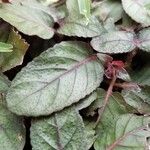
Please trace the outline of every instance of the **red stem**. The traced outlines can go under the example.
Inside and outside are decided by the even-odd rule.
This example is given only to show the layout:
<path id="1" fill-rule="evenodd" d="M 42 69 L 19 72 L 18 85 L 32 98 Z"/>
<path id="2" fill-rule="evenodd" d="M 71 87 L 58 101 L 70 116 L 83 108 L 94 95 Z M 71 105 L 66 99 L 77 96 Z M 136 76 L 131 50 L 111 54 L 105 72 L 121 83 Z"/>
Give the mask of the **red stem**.
<path id="1" fill-rule="evenodd" d="M 105 109 L 109 101 L 109 97 L 111 96 L 114 84 L 115 84 L 117 78 L 116 75 L 116 70 L 114 70 L 113 73 L 113 77 L 110 84 L 108 89 L 104 100 L 104 104 L 102 108 L 99 108 L 98 113 L 99 111 L 99 115 L 96 122 L 95 127 L 97 126 L 100 121 L 104 111 L 105 111 Z"/>

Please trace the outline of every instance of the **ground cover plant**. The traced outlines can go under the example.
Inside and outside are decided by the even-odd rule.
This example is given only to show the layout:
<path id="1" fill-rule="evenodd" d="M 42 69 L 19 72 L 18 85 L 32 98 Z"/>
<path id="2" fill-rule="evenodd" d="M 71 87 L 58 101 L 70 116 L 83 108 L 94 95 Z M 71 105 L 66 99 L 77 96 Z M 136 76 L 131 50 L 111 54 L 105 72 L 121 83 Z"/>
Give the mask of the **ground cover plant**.
<path id="1" fill-rule="evenodd" d="M 150 46 L 150 0 L 1 0 L 0 3 L 0 103 L 0 150 L 103 150 L 150 150 Z"/>

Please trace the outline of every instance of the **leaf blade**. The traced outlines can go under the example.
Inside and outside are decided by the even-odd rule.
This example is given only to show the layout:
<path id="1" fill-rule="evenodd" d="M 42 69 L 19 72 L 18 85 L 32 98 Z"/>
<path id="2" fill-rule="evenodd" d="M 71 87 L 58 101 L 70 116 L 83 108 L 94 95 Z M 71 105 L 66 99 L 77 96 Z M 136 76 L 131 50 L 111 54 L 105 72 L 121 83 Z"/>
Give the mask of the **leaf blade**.
<path id="1" fill-rule="evenodd" d="M 149 114 L 150 112 L 150 99 L 149 101 L 150 93 L 149 95 L 150 91 L 150 87 L 146 86 L 145 87 L 141 87 L 141 89 L 139 92 L 136 88 L 134 89 L 129 89 L 131 90 L 126 89 L 122 91 L 122 96 L 123 94 L 124 99 L 126 102 L 128 104 L 137 110 L 139 113 L 144 114 Z"/>
<path id="2" fill-rule="evenodd" d="M 145 5 L 149 3 L 149 0 L 142 0 L 138 1 L 130 0 L 122 0 L 123 7 L 126 12 L 131 18 L 137 22 L 142 24 L 144 26 L 149 26 L 150 24 L 150 19 L 149 14 L 145 7 Z"/>
<path id="3" fill-rule="evenodd" d="M 0 42 L 0 52 L 12 52 L 12 50 L 13 46 L 11 44 L 7 44 L 2 42 Z"/>
<path id="4" fill-rule="evenodd" d="M 22 119 L 18 118 L 18 117 L 11 113 L 1 104 L 0 105 L 0 136 L 0 149 L 10 150 L 23 149 L 25 142 L 25 127 L 24 129 L 23 124 Z"/>
<path id="5" fill-rule="evenodd" d="M 138 35 L 139 37 L 139 41 L 140 41 L 138 45 L 139 48 L 144 51 L 149 52 L 150 52 L 150 43 L 149 45 L 150 41 L 150 28 L 146 28 L 142 30 L 141 30 Z"/>
<path id="6" fill-rule="evenodd" d="M 52 28 L 54 20 L 50 14 L 50 13 L 46 7 L 43 8 L 42 4 L 38 3 L 36 0 L 32 1 L 32 5 L 30 5 L 30 1 L 26 0 L 22 1 L 22 2 L 20 0 L 16 1 L 12 1 L 14 2 L 10 4 L 1 4 L 0 13 L 0 17 L 14 26 L 20 31 L 26 34 L 31 35 L 36 35 L 44 39 L 49 39 L 53 36 L 54 32 L 54 31 Z M 28 13 L 29 11 L 30 13 L 30 14 Z M 21 14 L 23 15 L 20 15 Z"/>
<path id="7" fill-rule="evenodd" d="M 70 109 L 63 110 L 62 112 L 56 113 L 49 117 L 44 119 L 38 120 L 34 120 L 32 121 L 31 132 L 31 141 L 33 148 L 33 150 L 43 149 L 46 150 L 51 150 L 55 149 L 58 150 L 63 149 L 68 150 L 73 149 L 71 150 L 79 149 L 84 150 L 86 146 L 87 140 L 86 142 L 85 129 L 82 118 L 81 117 L 77 111 L 73 108 L 68 108 Z"/>
<path id="8" fill-rule="evenodd" d="M 7 95 L 7 100 L 8 106 L 11 111 L 20 115 L 35 116 L 43 115 L 47 115 L 62 109 L 67 106 L 71 105 L 73 103 L 78 102 L 82 98 L 89 94 L 96 89 L 99 85 L 103 78 L 103 67 L 99 62 L 96 56 L 91 54 L 90 48 L 84 43 L 78 42 L 62 42 L 62 43 L 55 45 L 55 47 L 44 52 L 19 73 L 18 75 L 12 83 L 11 87 Z"/>
<path id="9" fill-rule="evenodd" d="M 27 42 L 23 39 L 22 38 L 20 34 L 16 31 L 14 31 L 13 29 L 11 30 L 7 33 L 4 34 L 8 34 L 4 39 L 0 39 L 0 41 L 5 41 L 7 43 L 12 45 L 13 47 L 12 52 L 10 53 L 1 53 L 0 56 L 0 65 L 2 72 L 4 72 L 11 69 L 12 68 L 22 64 L 24 56 L 29 46 Z M 5 31 L 4 29 L 3 33 Z"/>
<path id="10" fill-rule="evenodd" d="M 115 31 L 111 32 L 105 33 L 98 37 L 93 38 L 91 42 L 91 46 L 97 51 L 103 53 L 123 53 L 132 51 L 132 50 L 137 47 L 136 46 L 133 41 L 134 39 L 134 34 L 129 32 L 119 31 Z"/>

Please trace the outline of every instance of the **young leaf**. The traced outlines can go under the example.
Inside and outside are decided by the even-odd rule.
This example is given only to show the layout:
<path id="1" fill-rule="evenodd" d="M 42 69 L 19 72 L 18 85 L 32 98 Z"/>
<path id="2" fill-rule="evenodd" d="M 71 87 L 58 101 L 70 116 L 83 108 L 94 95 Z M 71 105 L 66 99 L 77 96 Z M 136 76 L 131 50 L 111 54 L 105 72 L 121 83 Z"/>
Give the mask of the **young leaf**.
<path id="1" fill-rule="evenodd" d="M 145 5 L 149 3 L 149 0 L 122 0 L 123 7 L 126 12 L 131 18 L 137 22 L 142 24 L 144 26 L 149 26 L 150 24 L 150 17 L 148 11 L 145 7 Z"/>
<path id="2" fill-rule="evenodd" d="M 9 112 L 1 103 L 0 106 L 0 149 L 3 150 L 22 150 L 24 146 L 25 142 L 25 129 L 23 125 L 22 119 Z"/>
<path id="3" fill-rule="evenodd" d="M 32 121 L 31 130 L 31 142 L 33 149 L 34 150 L 79 150 L 77 149 L 84 150 L 86 149 L 89 139 L 86 138 L 86 134 L 84 125 L 80 115 L 79 114 L 74 108 L 70 108 L 65 110 L 64 110 L 59 113 L 54 113 L 52 116 L 38 120 L 39 119 L 36 119 Z"/>
<path id="4" fill-rule="evenodd" d="M 0 43 L 0 52 L 12 52 L 12 50 L 13 46 L 10 44 L 5 43 L 1 42 Z"/>
<path id="5" fill-rule="evenodd" d="M 15 113 L 19 115 L 34 116 L 47 115 L 62 109 L 65 107 L 77 102 L 96 89 L 100 84 L 103 79 L 104 70 L 96 55 L 93 55 L 91 50 L 87 44 L 80 42 L 63 42 L 58 44 L 44 52 L 40 56 L 36 58 L 23 69 L 18 74 L 15 79 L 14 79 L 10 88 L 7 95 L 7 103 L 10 110 Z"/>
<path id="6" fill-rule="evenodd" d="M 99 130 L 99 135 L 94 145 L 95 150 L 122 150 L 126 149 L 131 150 L 141 150 L 148 149 L 149 145 L 147 140 L 150 135 L 150 132 L 148 124 L 150 123 L 150 117 L 137 116 L 132 114 L 127 114 L 123 115 L 120 115 L 117 119 L 115 115 L 113 117 L 112 115 L 105 117 L 99 127 L 98 132 Z M 114 118 L 113 120 L 110 118 Z"/>
<path id="7" fill-rule="evenodd" d="M 131 90 L 126 89 L 122 91 L 122 94 L 127 104 L 128 104 L 134 108 L 139 112 L 143 114 L 147 114 L 148 113 L 149 115 L 150 111 L 150 87 L 149 87 L 145 86 L 147 87 L 143 87 L 142 86 L 141 91 L 139 91 L 135 89 L 129 89 Z"/>
<path id="8" fill-rule="evenodd" d="M 79 9 L 78 0 L 66 0 L 66 4 L 68 12 L 69 18 L 71 20 L 78 20 L 76 19 L 82 18 L 82 14 L 81 16 Z"/>
<path id="9" fill-rule="evenodd" d="M 138 47 L 143 50 L 147 52 L 150 52 L 150 27 L 148 28 L 146 28 L 140 31 L 138 35 L 139 35 L 139 42 L 140 40 Z"/>
<path id="10" fill-rule="evenodd" d="M 2 71 L 3 72 L 4 72 L 18 65 L 21 65 L 23 61 L 24 56 L 27 50 L 29 45 L 26 43 L 24 39 L 22 39 L 20 35 L 17 31 L 11 30 L 9 34 L 9 35 L 4 38 L 2 38 L 2 40 L 6 40 L 4 41 L 12 45 L 13 45 L 13 49 L 11 50 L 14 50 L 10 53 L 0 53 L 0 67 Z M 1 37 L 0 39 L 1 40 Z"/>
<path id="11" fill-rule="evenodd" d="M 38 3 L 37 0 L 31 0 L 33 1 L 27 0 L 16 0 L 11 3 L 12 4 L 4 3 L 6 4 L 1 4 L 0 11 L 0 17 L 14 26 L 20 31 L 26 34 L 31 35 L 36 35 L 44 39 L 48 39 L 52 37 L 54 33 L 54 31 L 52 28 L 54 20 L 52 14 L 54 14 L 52 10 L 46 7 L 42 6 L 42 4 Z"/>
<path id="12" fill-rule="evenodd" d="M 90 15 L 91 15 L 91 0 L 81 0 L 83 1 L 79 0 L 78 0 L 79 10 L 80 14 L 84 15 L 87 20 L 87 24 L 88 23 Z"/>
<path id="13" fill-rule="evenodd" d="M 91 42 L 92 47 L 97 51 L 103 53 L 123 53 L 132 51 L 132 50 L 137 47 L 136 46 L 133 41 L 134 41 L 134 33 L 130 32 L 120 31 L 115 31 L 111 32 L 105 33 L 98 37 L 93 38 Z"/>

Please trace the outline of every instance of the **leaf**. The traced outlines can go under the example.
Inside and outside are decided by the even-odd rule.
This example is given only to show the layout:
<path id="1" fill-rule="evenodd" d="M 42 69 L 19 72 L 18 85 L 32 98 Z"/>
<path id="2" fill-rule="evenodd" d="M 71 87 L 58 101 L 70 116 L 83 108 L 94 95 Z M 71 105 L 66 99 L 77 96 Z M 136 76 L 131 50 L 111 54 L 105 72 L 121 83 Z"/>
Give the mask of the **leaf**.
<path id="1" fill-rule="evenodd" d="M 25 142 L 25 129 L 23 125 L 22 119 L 9 112 L 4 106 L 0 104 L 0 149 L 3 150 L 22 150 L 24 146 Z"/>
<path id="2" fill-rule="evenodd" d="M 139 43 L 138 47 L 143 50 L 147 52 L 150 52 L 150 27 L 148 28 L 146 28 L 140 31 L 139 34 Z"/>
<path id="3" fill-rule="evenodd" d="M 94 7 L 93 5 L 93 12 L 92 14 L 99 17 L 102 21 L 106 21 L 106 20 L 111 18 L 115 21 L 113 22 L 116 22 L 122 18 L 123 13 L 123 9 L 121 4 L 120 1 L 109 0 L 106 0 L 102 1 L 93 3 Z"/>
<path id="4" fill-rule="evenodd" d="M 145 114 L 150 113 L 150 87 L 149 87 L 145 86 L 147 87 L 143 87 L 142 86 L 141 91 L 139 91 L 136 89 L 126 89 L 122 91 L 122 96 L 123 94 L 124 99 L 126 102 L 128 104 L 134 108 L 139 112 L 143 114 Z"/>
<path id="5" fill-rule="evenodd" d="M 127 82 L 131 81 L 130 75 L 128 73 L 124 68 L 122 68 L 118 70 L 116 74 L 117 78 L 120 79 L 124 80 L 125 81 L 129 81 Z"/>
<path id="6" fill-rule="evenodd" d="M 126 12 L 131 18 L 137 22 L 142 24 L 144 26 L 149 26 L 150 24 L 150 17 L 148 11 L 145 7 L 145 5 L 149 3 L 149 0 L 122 0 L 123 7 Z"/>
<path id="7" fill-rule="evenodd" d="M 39 0 L 42 4 L 43 2 L 43 5 L 47 6 L 57 2 L 60 0 Z"/>
<path id="8" fill-rule="evenodd" d="M 92 37 L 101 35 L 101 34 L 104 30 L 104 29 L 99 21 L 94 17 L 90 17 L 87 25 L 86 21 L 87 22 L 86 18 L 82 18 L 74 21 L 69 20 L 71 19 L 65 20 L 62 24 L 61 22 L 60 27 L 57 32 L 61 34 L 63 34 L 69 36 L 87 37 Z"/>
<path id="9" fill-rule="evenodd" d="M 149 67 L 150 65 L 150 63 L 149 59 L 150 61 L 150 56 L 149 54 L 145 52 L 141 52 L 140 55 L 141 58 L 136 59 L 139 61 L 134 62 L 132 63 L 136 63 L 135 66 L 136 66 L 134 70 L 130 72 L 130 75 L 132 79 L 132 81 L 137 83 L 142 86 L 146 86 L 144 85 L 150 86 L 150 77 L 149 79 L 150 75 L 150 71 Z"/>
<path id="10" fill-rule="evenodd" d="M 21 38 L 21 37 L 17 31 L 11 30 L 8 36 L 9 37 L 5 37 L 5 42 L 9 43 L 9 44 L 13 45 L 13 49 L 11 50 L 14 50 L 10 53 L 0 53 L 0 65 L 2 72 L 4 72 L 11 69 L 12 68 L 13 68 L 18 65 L 21 65 L 23 61 L 24 56 L 27 50 L 29 45 L 25 42 L 25 40 Z M 4 40 L 3 38 L 2 40 Z"/>
<path id="11" fill-rule="evenodd" d="M 60 27 L 57 31 L 58 33 L 63 34 L 69 36 L 87 37 L 92 37 L 100 35 L 104 30 L 104 29 L 101 23 L 97 18 L 93 16 L 89 16 L 88 18 L 88 22 L 87 24 L 87 19 L 84 17 L 79 13 L 79 9 L 78 5 L 77 0 L 67 0 L 67 2 L 66 3 L 69 14 L 69 15 L 65 20 L 60 22 Z"/>
<path id="12" fill-rule="evenodd" d="M 134 149 L 135 148 L 137 147 L 139 148 L 145 145 L 146 145 L 146 134 L 149 135 L 149 131 L 142 130 L 141 132 L 142 136 L 138 136 L 136 131 L 135 135 L 131 132 L 131 134 L 128 133 L 128 130 L 130 133 L 130 129 L 133 130 L 138 127 L 144 126 L 140 124 L 144 124 L 146 119 L 143 119 L 143 117 L 135 116 L 131 114 L 125 114 L 134 111 L 125 101 L 121 94 L 117 92 L 113 92 L 109 100 L 109 102 L 106 106 L 101 118 L 100 122 L 99 122 L 96 130 L 97 134 L 97 138 L 94 145 L 95 150 L 111 150 L 115 149 L 124 150 L 125 147 L 132 149 L 132 145 Z M 95 110 L 96 107 L 101 108 L 103 105 L 103 100 L 106 93 L 103 89 L 98 89 L 97 93 L 98 95 L 98 99 L 89 107 L 93 108 L 90 110 Z M 130 143 L 127 141 L 129 138 Z M 143 128 L 145 129 L 147 126 Z M 136 138 L 134 137 L 136 136 L 138 137 Z M 137 141 L 135 140 L 134 139 L 137 139 Z M 149 121 L 145 122 L 148 123 L 148 122 Z M 143 150 L 143 149 L 144 148 L 140 149 Z M 141 121 L 144 120 L 143 122 Z M 138 144 L 140 145 L 135 145 Z"/>
<path id="13" fill-rule="evenodd" d="M 91 42 L 92 47 L 97 51 L 103 53 L 123 53 L 132 51 L 132 50 L 137 47 L 136 46 L 133 41 L 134 39 L 134 34 L 132 32 L 119 31 L 115 31 L 111 32 L 105 33 L 98 37 L 93 38 Z"/>
<path id="14" fill-rule="evenodd" d="M 12 52 L 12 50 L 13 46 L 10 44 L 5 43 L 1 42 L 0 43 L 0 52 Z"/>
<path id="15" fill-rule="evenodd" d="M 150 9 L 150 3 L 149 3 L 144 6 L 148 9 Z"/>
<path id="16" fill-rule="evenodd" d="M 97 96 L 97 94 L 98 93 L 94 92 L 92 93 L 84 98 L 85 99 L 80 100 L 80 102 L 79 102 L 75 105 L 77 110 L 81 110 L 89 106 L 92 102 L 96 100 Z"/>
<path id="17" fill-rule="evenodd" d="M 150 130 L 148 126 L 148 125 L 150 122 L 150 117 L 137 116 L 132 114 L 124 114 L 126 115 L 121 115 L 117 118 L 116 118 L 111 121 L 109 120 L 114 116 L 107 116 L 107 118 L 103 118 L 103 120 L 99 127 L 99 136 L 94 145 L 95 149 L 96 150 L 126 150 L 124 149 L 133 150 L 141 150 L 148 149 L 149 144 L 148 146 L 147 138 L 148 138 L 150 134 Z"/>
<path id="18" fill-rule="evenodd" d="M 150 77 L 149 79 L 150 75 L 150 72 L 149 65 L 144 66 L 141 70 L 137 71 L 133 71 L 135 72 L 131 73 L 132 80 L 137 83 L 141 85 L 146 85 L 150 86 Z"/>
<path id="19" fill-rule="evenodd" d="M 83 150 L 87 149 L 86 147 L 87 141 L 85 132 L 85 128 L 83 122 L 80 115 L 79 114 L 75 109 L 71 108 L 64 110 L 59 113 L 56 113 L 49 117 L 41 119 L 40 120 L 36 119 L 32 121 L 31 130 L 31 142 L 33 149 L 34 150 L 79 150 L 77 149 Z"/>
<path id="20" fill-rule="evenodd" d="M 96 135 L 95 128 L 94 130 L 95 124 L 96 123 L 88 120 L 84 120 L 85 127 L 87 140 L 86 139 L 87 143 L 87 150 L 89 150 L 92 146 L 95 141 L 97 136 Z"/>
<path id="21" fill-rule="evenodd" d="M 6 41 L 7 41 L 9 34 L 11 30 L 11 26 L 7 23 L 1 20 L 0 21 L 0 42 L 7 43 Z"/>
<path id="22" fill-rule="evenodd" d="M 128 105 L 126 103 L 122 95 L 118 92 L 114 92 L 109 99 L 109 103 L 106 105 L 105 110 L 103 116 L 106 117 L 112 117 L 112 118 L 116 116 L 117 118 L 117 115 L 123 114 L 127 112 L 133 112 L 134 110 Z M 106 91 L 102 89 L 98 88 L 96 91 L 97 93 L 97 97 L 95 101 L 88 107 L 87 111 L 87 115 L 90 116 L 94 116 L 96 112 L 97 109 L 101 109 L 103 106 L 104 99 L 106 94 Z"/>
<path id="23" fill-rule="evenodd" d="M 90 15 L 91 15 L 91 0 L 81 0 L 83 1 L 79 0 L 78 1 L 78 2 L 80 14 L 84 15 L 87 20 L 87 24 L 88 23 Z"/>
<path id="24" fill-rule="evenodd" d="M 6 92 L 10 84 L 10 82 L 6 76 L 2 74 L 0 74 L 0 93 Z"/>
<path id="25" fill-rule="evenodd" d="M 54 30 L 52 29 L 54 21 L 52 14 L 54 14 L 54 12 L 50 9 L 46 7 L 43 6 L 35 0 L 30 1 L 30 0 L 16 0 L 9 4 L 1 4 L 0 11 L 0 17 L 7 22 L 14 26 L 20 31 L 28 35 L 36 35 L 44 39 L 49 39 L 53 36 L 54 32 Z"/>
<path id="26" fill-rule="evenodd" d="M 15 113 L 19 115 L 32 116 L 47 115 L 62 109 L 67 106 L 69 106 L 74 103 L 77 102 L 96 89 L 100 84 L 103 79 L 104 70 L 96 55 L 93 55 L 91 50 L 87 44 L 80 42 L 63 42 L 58 44 L 44 52 L 38 57 L 36 58 L 23 69 L 18 74 L 12 83 L 7 95 L 7 103 L 10 110 Z"/>
<path id="27" fill-rule="evenodd" d="M 81 16 L 79 9 L 78 0 L 66 0 L 66 4 L 68 12 L 69 18 L 71 20 L 76 20 L 77 19 L 82 18 L 82 14 Z"/>

